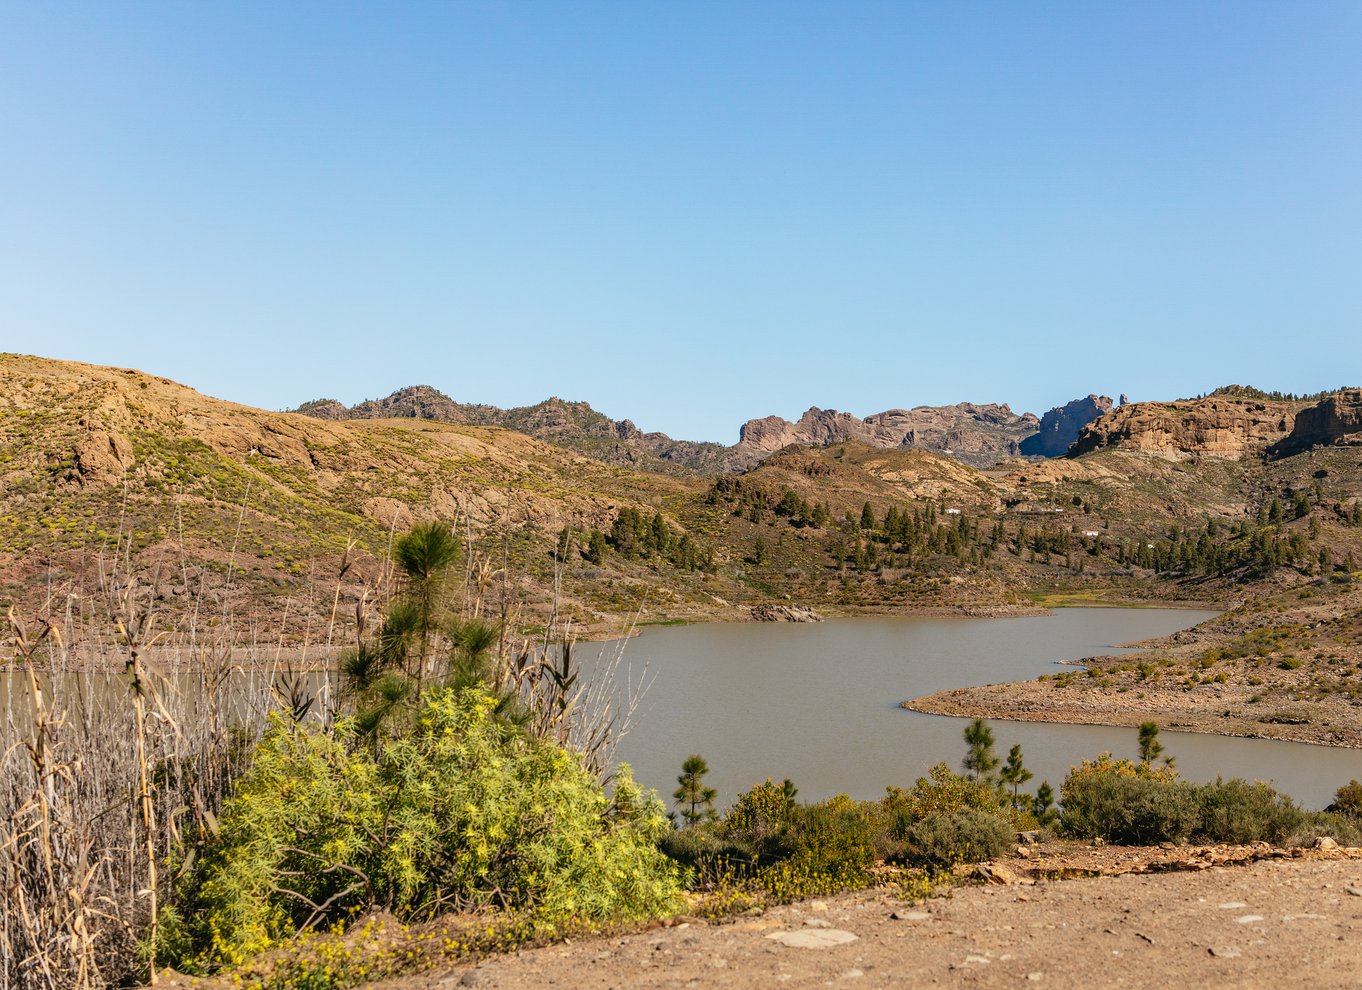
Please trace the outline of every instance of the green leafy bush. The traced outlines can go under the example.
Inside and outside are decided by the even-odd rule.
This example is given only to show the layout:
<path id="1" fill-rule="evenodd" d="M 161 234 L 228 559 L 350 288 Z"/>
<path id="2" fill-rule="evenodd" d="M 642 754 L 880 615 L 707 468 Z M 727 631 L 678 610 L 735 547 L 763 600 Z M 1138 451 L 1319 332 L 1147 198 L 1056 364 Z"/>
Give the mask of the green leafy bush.
<path id="1" fill-rule="evenodd" d="M 1069 772 L 1061 788 L 1062 822 L 1064 829 L 1073 835 L 1086 838 L 1098 837 L 1125 844 L 1154 844 L 1164 841 L 1185 841 L 1199 825 L 1200 819 L 1195 788 L 1176 779 L 1176 773 L 1169 768 L 1154 768 L 1150 764 L 1114 759 L 1107 753 L 1092 761 L 1084 761 Z"/>
<path id="2" fill-rule="evenodd" d="M 833 890 L 867 883 L 876 858 L 875 834 L 877 805 L 872 802 L 856 802 L 843 794 L 818 804 L 799 806 L 792 816 L 789 839 L 790 853 L 789 860 L 804 876 L 824 878 Z"/>
<path id="3" fill-rule="evenodd" d="M 1362 821 L 1362 782 L 1355 779 L 1342 786 L 1336 791 L 1333 803 L 1325 810 Z"/>
<path id="4" fill-rule="evenodd" d="M 724 814 L 722 834 L 729 840 L 752 849 L 759 864 L 782 858 L 788 853 L 784 841 L 795 812 L 792 786 L 777 785 L 770 778 L 741 794 L 733 806 Z"/>
<path id="5" fill-rule="evenodd" d="M 1197 787 L 1195 791 L 1199 815 L 1197 834 L 1211 841 L 1238 843 L 1265 841 L 1277 843 L 1284 841 L 1301 826 L 1306 816 L 1289 797 L 1280 794 L 1265 782 L 1250 783 L 1237 777 L 1226 781 L 1218 778 L 1215 782 Z"/>
<path id="6" fill-rule="evenodd" d="M 1346 845 L 1362 841 L 1362 828 L 1342 814 L 1306 811 L 1267 784 L 1235 778 L 1197 786 L 1177 779 L 1173 770 L 1113 759 L 1106 753 L 1096 761 L 1087 761 L 1072 770 L 1063 785 L 1063 828 L 1072 835 L 1131 844 L 1144 844 L 1191 839 L 1215 842 L 1245 843 L 1263 841 L 1287 845 L 1309 845 L 1316 837 L 1329 836 Z"/>
<path id="7" fill-rule="evenodd" d="M 931 814 L 972 809 L 999 812 L 999 799 L 996 791 L 989 783 L 954 773 L 944 761 L 931 768 L 927 777 L 920 777 L 910 789 L 890 787 L 883 803 L 894 821 L 892 828 L 900 833 L 911 824 Z"/>
<path id="8" fill-rule="evenodd" d="M 166 926 L 180 966 L 201 969 L 238 961 L 306 928 L 325 924 L 378 905 L 406 917 L 427 917 L 448 909 L 491 905 L 527 910 L 544 919 L 621 919 L 658 915 L 678 906 L 679 870 L 657 849 L 656 840 L 671 827 L 659 801 L 642 793 L 623 767 L 610 800 L 574 752 L 529 739 L 493 715 L 498 701 L 480 689 L 433 691 L 425 697 L 413 731 L 380 747 L 361 742 L 352 723 L 342 723 L 332 732 L 275 718 L 257 749 L 254 762 L 220 816 L 220 837 L 207 845 L 183 884 L 179 922 Z"/>
<path id="9" fill-rule="evenodd" d="M 933 812 L 906 827 L 903 837 L 904 849 L 903 859 L 912 864 L 929 868 L 948 868 L 958 863 L 983 861 L 1001 855 L 1015 842 L 1015 828 L 997 813 L 970 807 L 957 810 Z"/>
<path id="10" fill-rule="evenodd" d="M 751 845 L 734 841 L 729 838 L 721 821 L 705 821 L 670 830 L 659 841 L 659 848 L 669 857 L 690 871 L 692 881 L 713 874 L 715 865 L 721 862 L 750 864 L 756 861 L 756 853 Z"/>
<path id="11" fill-rule="evenodd" d="M 1305 812 L 1299 824 L 1282 844 L 1292 846 L 1310 846 L 1320 837 L 1331 837 L 1344 846 L 1362 846 L 1362 825 L 1357 820 L 1344 815 L 1328 812 Z"/>
<path id="12" fill-rule="evenodd" d="M 741 795 L 722 820 L 685 826 L 662 838 L 661 849 L 690 869 L 690 880 L 709 891 L 704 911 L 716 915 L 762 903 L 780 902 L 867 885 L 876 859 L 876 830 L 882 827 L 883 816 L 878 802 L 858 802 L 842 795 L 814 805 L 796 805 L 793 786 L 787 781 L 779 786 L 769 779 Z"/>

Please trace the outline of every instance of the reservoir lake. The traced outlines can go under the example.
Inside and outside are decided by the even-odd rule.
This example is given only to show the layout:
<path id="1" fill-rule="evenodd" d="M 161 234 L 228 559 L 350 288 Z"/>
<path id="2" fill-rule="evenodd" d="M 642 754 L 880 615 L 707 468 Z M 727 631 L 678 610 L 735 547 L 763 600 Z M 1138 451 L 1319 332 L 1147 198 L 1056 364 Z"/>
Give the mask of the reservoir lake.
<path id="1" fill-rule="evenodd" d="M 602 657 L 623 646 L 625 669 L 648 684 L 632 724 L 614 756 L 631 764 L 638 781 L 657 790 L 669 807 L 682 761 L 693 752 L 704 756 L 712 770 L 705 781 L 720 791 L 716 807 L 726 807 L 743 791 L 767 778 L 793 780 L 801 800 L 814 801 L 844 793 L 861 800 L 882 797 L 887 785 L 908 786 L 940 761 L 959 771 L 966 719 L 916 713 L 898 707 L 905 700 L 949 688 L 1022 680 L 1070 669 L 1056 663 L 1122 652 L 1117 645 L 1173 633 L 1214 616 L 1214 612 L 1179 609 L 1069 608 L 1038 616 L 999 618 L 878 617 L 828 620 L 817 624 L 739 623 L 653 628 L 622 644 L 603 644 Z M 1207 781 L 1219 775 L 1267 780 L 1308 807 L 1323 808 L 1339 786 L 1362 775 L 1362 751 L 1265 740 L 1177 732 L 1161 727 L 1160 739 L 1186 780 Z M 1105 751 L 1135 759 L 1138 733 L 1130 728 L 990 720 L 1000 758 L 1017 742 L 1034 777 L 1030 791 L 1047 778 L 1056 791 L 1070 766 Z M 596 657 L 598 650 L 584 643 L 578 656 Z"/>

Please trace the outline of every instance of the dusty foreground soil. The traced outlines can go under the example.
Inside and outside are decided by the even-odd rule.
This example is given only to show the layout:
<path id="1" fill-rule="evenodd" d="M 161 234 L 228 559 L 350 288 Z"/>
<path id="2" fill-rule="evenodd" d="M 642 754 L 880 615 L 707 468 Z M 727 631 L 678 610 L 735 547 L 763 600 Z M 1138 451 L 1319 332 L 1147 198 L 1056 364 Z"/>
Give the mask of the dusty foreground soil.
<path id="1" fill-rule="evenodd" d="M 467 986 L 500 990 L 532 988 L 851 987 L 930 986 L 1091 988 L 1098 987 L 1362 988 L 1362 849 L 1220 866 L 1206 865 L 1237 856 L 1178 854 L 1178 872 L 1132 872 L 1063 881 L 1029 880 L 1046 872 L 1044 862 L 1013 874 L 1011 883 L 957 888 L 952 895 L 911 906 L 878 890 L 789 905 L 721 926 L 694 922 L 622 936 L 556 945 L 487 960 L 479 965 L 383 983 L 383 990 L 439 990 Z M 1107 849 L 1089 866 L 1109 870 L 1161 869 L 1144 854 Z M 1067 870 L 1081 869 L 1067 856 Z"/>

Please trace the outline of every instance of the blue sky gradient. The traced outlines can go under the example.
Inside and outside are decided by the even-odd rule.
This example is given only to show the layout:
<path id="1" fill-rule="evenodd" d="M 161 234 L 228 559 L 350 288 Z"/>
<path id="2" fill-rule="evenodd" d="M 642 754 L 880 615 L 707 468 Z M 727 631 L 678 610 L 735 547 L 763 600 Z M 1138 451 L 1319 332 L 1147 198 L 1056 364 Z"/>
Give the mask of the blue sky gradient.
<path id="1" fill-rule="evenodd" d="M 35 4 L 4 2 L 0 15 L 0 349 L 146 369 L 225 398 L 278 409 L 326 394 L 350 403 L 427 382 L 462 400 L 517 406 L 557 394 L 678 437 L 732 442 L 743 419 L 775 413 L 793 418 L 811 404 L 865 414 L 896 406 L 994 400 L 1037 412 L 1091 391 L 1169 399 L 1236 382 L 1302 392 L 1362 381 L 1362 3 L 430 3 Z"/>

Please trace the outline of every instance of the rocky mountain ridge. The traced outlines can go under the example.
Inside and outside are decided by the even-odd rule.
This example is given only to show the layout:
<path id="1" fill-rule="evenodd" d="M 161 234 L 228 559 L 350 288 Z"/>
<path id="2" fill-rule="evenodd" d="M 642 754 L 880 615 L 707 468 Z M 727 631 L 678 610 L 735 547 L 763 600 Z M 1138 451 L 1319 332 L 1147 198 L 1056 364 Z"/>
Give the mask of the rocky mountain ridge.
<path id="1" fill-rule="evenodd" d="M 1041 457 L 1062 455 L 1081 427 L 1111 407 L 1109 398 L 1092 396 L 1049 411 L 1044 421 L 1031 413 L 1014 413 L 1007 404 L 962 404 L 892 409 L 861 418 L 849 413 L 812 407 L 793 423 L 777 415 L 752 419 L 740 427 L 738 443 L 733 446 L 673 439 L 662 432 L 642 432 L 629 419 L 614 420 L 583 402 L 572 402 L 553 397 L 533 406 L 504 409 L 489 405 L 460 403 L 429 385 L 401 388 L 384 398 L 367 400 L 350 408 L 335 399 L 320 399 L 305 403 L 292 411 L 326 420 L 408 418 L 515 430 L 618 466 L 667 473 L 708 474 L 748 470 L 770 454 L 789 445 L 823 447 L 854 441 L 871 447 L 917 449 L 947 454 L 972 467 L 989 467 L 1007 459 L 1028 454 L 1022 444 L 1047 422 L 1052 424 Z"/>
<path id="2" fill-rule="evenodd" d="M 507 409 L 485 404 L 461 403 L 432 387 L 418 384 L 348 407 L 334 399 L 317 399 L 292 410 L 322 420 L 412 419 L 513 430 L 616 466 L 665 474 L 700 475 L 746 471 L 785 446 L 828 447 L 851 442 L 882 449 L 915 449 L 944 454 L 974 468 L 988 468 L 1010 459 L 1076 456 L 1115 446 L 1173 460 L 1281 457 L 1317 446 L 1355 444 L 1362 435 L 1362 389 L 1344 389 L 1317 402 L 1230 385 L 1202 397 L 1161 402 L 1115 403 L 1109 396 L 1090 394 L 1048 411 L 1043 417 L 1013 412 L 1008 405 L 970 403 L 885 410 L 862 418 L 843 411 L 811 407 L 795 422 L 773 415 L 744 422 L 735 445 L 676 440 L 662 433 L 640 431 L 630 419 L 614 420 L 585 403 L 552 397 L 536 405 Z"/>
<path id="3" fill-rule="evenodd" d="M 1279 458 L 1320 446 L 1362 446 L 1362 389 L 1344 389 L 1334 395 L 1326 397 L 1317 404 L 1301 410 L 1296 416 L 1290 434 L 1267 450 L 1270 457 Z"/>
<path id="4" fill-rule="evenodd" d="M 1019 456 L 1021 440 L 1035 432 L 1041 421 L 1032 413 L 1015 414 L 1007 404 L 977 404 L 965 402 L 949 406 L 919 406 L 910 410 L 892 409 L 861 419 L 848 413 L 811 407 L 795 424 L 776 416 L 747 421 L 741 429 L 737 449 L 759 457 L 792 444 L 802 446 L 827 446 L 854 441 L 873 447 L 921 449 L 946 454 L 974 467 L 988 467 L 1006 459 Z"/>
<path id="5" fill-rule="evenodd" d="M 640 431 L 630 419 L 615 420 L 593 409 L 588 403 L 551 397 L 536 405 L 506 409 L 484 404 L 462 404 L 429 385 L 403 387 L 382 399 L 368 400 L 348 408 L 335 399 L 318 399 L 300 406 L 292 411 L 329 420 L 416 419 L 513 430 L 617 466 L 663 473 L 709 473 L 734 469 L 728 447 L 714 443 L 675 440 L 662 433 Z"/>

